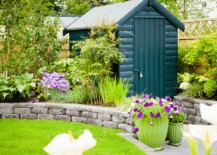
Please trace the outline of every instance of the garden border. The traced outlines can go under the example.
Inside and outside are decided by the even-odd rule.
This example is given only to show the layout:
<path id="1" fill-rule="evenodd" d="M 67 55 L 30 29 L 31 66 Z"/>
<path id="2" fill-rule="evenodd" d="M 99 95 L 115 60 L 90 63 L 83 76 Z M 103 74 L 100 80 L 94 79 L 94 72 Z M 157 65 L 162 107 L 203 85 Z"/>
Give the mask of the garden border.
<path id="1" fill-rule="evenodd" d="M 185 119 L 184 124 L 189 124 L 206 125 L 210 125 L 210 123 L 206 121 L 201 118 L 200 107 L 200 103 L 204 103 L 206 105 L 210 106 L 214 104 L 217 104 L 217 101 L 208 100 L 200 99 L 192 99 L 187 97 L 183 97 L 175 96 L 174 98 L 174 102 L 176 102 L 180 108 L 181 106 L 183 111 L 186 115 L 186 121 Z"/>
<path id="2" fill-rule="evenodd" d="M 39 103 L 0 103 L 0 119 L 14 118 L 21 119 L 39 119 L 58 120 L 62 120 L 72 122 L 76 122 L 96 125 L 101 126 L 108 128 L 113 128 L 123 130 L 129 133 L 119 133 L 117 134 L 123 137 L 137 146 L 142 150 L 151 155 L 159 155 L 151 148 L 136 139 L 136 135 L 134 132 L 134 127 L 135 125 L 132 116 L 127 114 L 127 112 L 122 112 L 116 108 L 112 108 L 97 106 L 84 105 L 80 104 L 64 103 L 45 103 L 41 102 Z"/>

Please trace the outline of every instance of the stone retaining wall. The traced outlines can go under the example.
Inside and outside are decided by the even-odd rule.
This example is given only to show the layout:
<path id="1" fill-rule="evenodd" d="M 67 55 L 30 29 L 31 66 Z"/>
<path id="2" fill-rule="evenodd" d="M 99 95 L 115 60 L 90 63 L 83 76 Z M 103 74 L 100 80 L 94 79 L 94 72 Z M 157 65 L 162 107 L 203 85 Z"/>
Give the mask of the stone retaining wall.
<path id="1" fill-rule="evenodd" d="M 91 106 L 78 104 L 68 104 L 46 103 L 12 103 L 14 104 L 8 103 L 0 103 L 0 118 L 6 118 L 29 119 L 42 119 L 59 120 L 63 120 L 71 122 L 77 122 L 96 125 L 101 126 L 108 128 L 114 128 L 119 129 L 127 131 L 125 132 L 133 133 L 134 129 L 134 124 L 132 116 L 128 115 L 127 116 L 127 112 L 121 112 L 117 109 L 113 108 Z"/>
<path id="2" fill-rule="evenodd" d="M 179 107 L 182 107 L 183 111 L 186 115 L 186 121 L 185 119 L 184 124 L 195 124 L 202 125 L 200 124 L 206 125 L 210 125 L 210 123 L 206 121 L 205 121 L 201 118 L 200 107 L 200 103 L 203 103 L 209 106 L 214 105 L 212 104 L 217 104 L 217 101 L 206 100 L 200 99 L 192 99 L 184 97 L 181 97 L 175 96 L 173 101 L 177 103 Z"/>

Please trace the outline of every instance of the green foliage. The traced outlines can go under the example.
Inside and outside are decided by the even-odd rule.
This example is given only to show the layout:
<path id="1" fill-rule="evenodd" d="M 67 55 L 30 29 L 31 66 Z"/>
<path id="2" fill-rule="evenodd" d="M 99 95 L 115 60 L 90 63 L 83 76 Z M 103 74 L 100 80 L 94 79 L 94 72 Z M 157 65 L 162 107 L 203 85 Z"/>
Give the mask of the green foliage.
<path id="1" fill-rule="evenodd" d="M 169 117 L 169 122 L 176 123 L 180 123 L 185 121 L 186 119 L 186 115 L 185 117 L 184 112 L 179 112 L 180 114 L 181 115 L 174 113 L 172 115 L 173 118 Z"/>
<path id="2" fill-rule="evenodd" d="M 197 59 L 200 59 L 202 62 L 207 71 L 206 76 L 210 76 L 210 80 L 206 82 L 204 89 L 205 92 L 208 97 L 212 97 L 216 93 L 217 81 L 217 71 L 216 67 L 217 61 L 217 46 L 216 42 L 217 38 L 217 32 L 213 33 L 213 34 L 205 36 L 199 40 L 193 41 L 195 42 L 190 42 L 189 45 L 191 48 L 187 54 L 185 55 L 184 60 L 187 64 L 191 65 L 195 63 Z"/>
<path id="3" fill-rule="evenodd" d="M 167 9 L 179 19 L 181 20 L 185 20 L 190 18 L 193 19 L 199 19 L 204 18 L 209 16 L 205 15 L 207 14 L 211 11 L 215 9 L 217 7 L 213 6 L 212 8 L 201 9 L 202 6 L 202 8 L 204 7 L 203 4 L 204 0 L 196 0 L 198 1 L 192 0 L 158 0 L 161 3 L 165 5 Z M 214 0 L 208 0 L 206 1 L 207 3 L 212 2 L 217 2 Z"/>
<path id="4" fill-rule="evenodd" d="M 34 79 L 33 76 L 33 74 L 25 73 L 26 74 L 21 74 L 21 76 L 15 76 L 8 78 L 7 78 L 3 76 L 0 77 L 0 97 L 3 100 L 7 99 L 8 100 L 12 99 L 14 94 L 17 92 L 18 92 L 22 95 L 21 96 L 25 98 L 29 96 L 31 92 L 31 88 L 32 89 L 36 88 L 36 81 L 38 81 L 38 79 Z"/>
<path id="5" fill-rule="evenodd" d="M 61 102 L 62 103 L 67 102 L 71 102 L 72 95 L 72 91 L 70 90 L 65 91 L 67 92 L 60 93 L 59 89 L 52 89 L 48 92 L 50 92 L 50 97 L 52 101 L 57 102 Z"/>
<path id="6" fill-rule="evenodd" d="M 191 86 L 190 84 L 186 90 L 184 90 L 184 92 L 179 95 L 185 97 L 195 98 L 197 97 L 198 98 L 202 98 L 204 94 L 203 89 L 203 85 L 198 83 L 192 83 Z"/>
<path id="7" fill-rule="evenodd" d="M 195 82 L 198 83 L 203 84 L 207 81 L 210 80 L 202 75 L 194 73 L 186 73 L 186 72 L 182 74 L 180 73 L 178 73 L 178 84 L 180 84 L 182 82 L 187 82 L 191 83 Z"/>
<path id="8" fill-rule="evenodd" d="M 189 50 L 190 47 L 189 46 L 185 47 L 184 45 L 180 44 L 179 43 L 178 52 L 178 71 L 179 73 L 183 73 L 187 70 L 186 69 L 190 67 L 190 65 L 185 62 L 184 61 L 183 59 L 190 49 Z"/>
<path id="9" fill-rule="evenodd" d="M 104 80 L 104 82 L 101 80 L 99 84 L 100 93 L 103 99 L 104 103 L 114 103 L 118 105 L 125 101 L 126 96 L 128 91 L 130 87 L 130 86 L 129 82 L 128 82 L 123 81 L 122 83 L 121 77 L 118 82 L 118 84 L 116 78 L 112 78 L 108 77 Z"/>
<path id="10" fill-rule="evenodd" d="M 72 91 L 71 102 L 78 103 L 84 102 L 89 100 L 88 92 L 87 92 L 86 88 L 77 87 L 77 88 Z"/>
<path id="11" fill-rule="evenodd" d="M 58 20 L 56 20 L 52 23 L 47 17 L 53 13 L 52 9 L 53 5 L 49 0 L 21 0 L 6 0 L 1 6 L 2 8 L 0 14 L 1 19 L 0 24 L 4 26 L 5 30 L 2 32 L 3 34 L 0 39 L 0 43 L 4 45 L 3 49 L 0 50 L 0 54 L 1 60 L 6 60 L 2 62 L 1 67 L 3 71 L 7 71 L 8 76 L 15 75 L 20 75 L 27 72 L 31 72 L 35 74 L 38 69 L 39 68 L 45 65 L 47 65 L 54 61 L 58 58 L 58 54 L 62 47 L 61 41 L 57 38 L 57 34 L 59 30 L 57 26 L 58 24 Z"/>

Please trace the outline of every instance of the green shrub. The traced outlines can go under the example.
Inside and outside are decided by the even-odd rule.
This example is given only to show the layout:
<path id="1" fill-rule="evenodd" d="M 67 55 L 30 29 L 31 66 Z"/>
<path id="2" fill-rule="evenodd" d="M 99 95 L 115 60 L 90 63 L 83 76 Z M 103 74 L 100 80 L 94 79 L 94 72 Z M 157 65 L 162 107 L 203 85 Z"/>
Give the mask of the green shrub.
<path id="1" fill-rule="evenodd" d="M 68 89 L 66 92 L 60 93 L 60 90 L 55 88 L 56 89 L 52 89 L 48 92 L 50 92 L 50 97 L 52 101 L 62 103 L 67 102 L 71 102 L 72 95 L 72 91 Z"/>
<path id="2" fill-rule="evenodd" d="M 78 103 L 79 103 L 83 102 L 88 101 L 89 97 L 87 91 L 87 89 L 83 88 L 79 87 L 81 88 L 77 87 L 79 88 L 74 89 L 71 94 L 71 102 Z"/>
<path id="3" fill-rule="evenodd" d="M 125 102 L 125 99 L 128 91 L 130 87 L 130 86 L 129 82 L 125 82 L 124 80 L 123 83 L 120 77 L 118 83 L 116 79 L 117 78 L 113 78 L 107 77 L 103 83 L 103 80 L 101 80 L 99 84 L 100 93 L 102 97 L 104 102 L 107 103 L 111 103 L 120 104 L 121 102 Z"/>
<path id="4" fill-rule="evenodd" d="M 204 94 L 203 89 L 203 85 L 198 83 L 191 83 L 193 84 L 189 85 L 187 89 L 183 91 L 184 92 L 180 94 L 180 96 L 185 97 L 195 98 L 197 97 L 202 98 Z"/>
<path id="5" fill-rule="evenodd" d="M 187 47 L 183 46 L 185 45 L 179 44 L 178 51 L 178 71 L 179 73 L 183 73 L 187 70 L 186 69 L 190 67 L 190 65 L 183 61 L 185 60 L 183 59 L 190 49 L 189 50 L 189 46 L 185 46 Z"/>
<path id="6" fill-rule="evenodd" d="M 186 115 L 185 117 L 184 112 L 179 112 L 180 114 L 181 115 L 174 113 L 172 115 L 173 118 L 170 118 L 169 116 L 169 122 L 173 123 L 177 123 L 184 122 L 186 119 Z"/>

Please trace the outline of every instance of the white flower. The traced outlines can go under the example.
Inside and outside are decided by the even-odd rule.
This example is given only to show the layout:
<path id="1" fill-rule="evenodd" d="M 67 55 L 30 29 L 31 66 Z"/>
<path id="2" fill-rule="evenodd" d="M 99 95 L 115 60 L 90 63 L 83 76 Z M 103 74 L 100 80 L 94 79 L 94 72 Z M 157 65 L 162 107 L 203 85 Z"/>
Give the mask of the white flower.
<path id="1" fill-rule="evenodd" d="M 135 103 L 131 103 L 131 107 L 134 107 L 135 105 Z"/>
<path id="2" fill-rule="evenodd" d="M 180 85 L 180 89 L 186 89 L 190 86 L 188 85 L 192 85 L 188 82 L 182 82 Z"/>
<path id="3" fill-rule="evenodd" d="M 171 104 L 173 104 L 173 102 L 168 103 Z"/>
<path id="4" fill-rule="evenodd" d="M 204 104 L 200 104 L 200 108 L 201 116 L 202 119 L 211 123 L 212 124 L 217 125 L 217 104 L 211 105 L 213 106 L 208 106 Z"/>
<path id="5" fill-rule="evenodd" d="M 130 112 L 131 110 L 131 108 L 128 108 L 127 111 Z"/>
<path id="6" fill-rule="evenodd" d="M 173 118 L 172 114 L 171 116 L 170 114 L 170 118 Z"/>
<path id="7" fill-rule="evenodd" d="M 165 102 L 167 100 L 163 98 L 162 101 Z"/>

